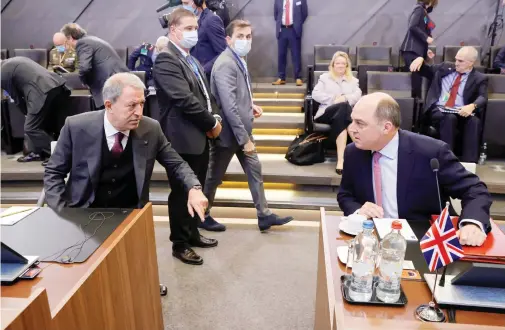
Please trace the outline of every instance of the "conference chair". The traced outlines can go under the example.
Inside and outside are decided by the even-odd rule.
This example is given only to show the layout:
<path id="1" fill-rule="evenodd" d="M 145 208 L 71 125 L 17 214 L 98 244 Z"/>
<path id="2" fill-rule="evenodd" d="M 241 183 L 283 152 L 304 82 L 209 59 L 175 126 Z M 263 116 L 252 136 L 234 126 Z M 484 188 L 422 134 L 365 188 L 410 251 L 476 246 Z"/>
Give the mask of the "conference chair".
<path id="1" fill-rule="evenodd" d="M 491 56 L 490 61 L 488 64 L 488 72 L 491 73 L 500 73 L 500 70 L 498 69 L 494 69 L 493 66 L 494 61 L 498 53 L 501 48 L 505 47 L 505 45 L 500 45 L 502 46 L 494 46 L 490 49 L 491 53 Z"/>
<path id="2" fill-rule="evenodd" d="M 455 212 L 459 215 L 461 214 L 462 209 L 461 200 L 459 199 L 455 199 L 451 198 L 451 204 Z M 469 163 L 461 162 L 461 163 L 465 168 L 467 171 L 473 174 L 477 173 L 476 172 L 476 164 L 474 163 Z"/>
<path id="3" fill-rule="evenodd" d="M 37 201 L 37 207 L 44 207 L 46 200 L 46 196 L 45 191 L 46 190 L 42 189 L 41 193 Z M 166 296 L 167 294 L 167 287 L 164 285 L 160 283 L 159 285 L 160 289 L 160 295 L 162 296 Z M 55 148 L 57 144 L 57 141 L 52 141 L 51 144 L 51 154 L 53 153 Z M 68 174 L 64 180 L 66 184 L 68 178 Z"/>
<path id="4" fill-rule="evenodd" d="M 127 65 L 127 61 L 128 57 L 127 49 L 125 48 L 116 48 L 115 50 L 123 62 L 124 65 Z"/>
<path id="5" fill-rule="evenodd" d="M 503 124 L 505 121 L 505 75 L 493 74 L 487 74 L 488 80 L 488 104 L 487 102 L 485 117 L 483 123 L 483 142 L 488 144 L 489 149 L 496 147 L 505 149 L 505 142 L 503 130 Z M 492 154 L 494 150 L 487 150 Z"/>
<path id="6" fill-rule="evenodd" d="M 463 46 L 444 46 L 443 51 L 443 61 L 446 62 L 454 63 L 455 61 L 455 57 L 457 53 L 462 47 Z M 482 47 L 480 46 L 471 46 L 477 49 L 478 53 L 478 58 L 474 65 L 476 71 L 478 71 L 484 73 L 486 72 L 486 68 L 482 65 L 482 59 L 481 55 L 482 51 Z"/>
<path id="7" fill-rule="evenodd" d="M 367 74 L 367 85 L 368 93 L 379 92 L 383 92 L 388 94 L 394 98 L 399 104 L 401 112 L 401 128 L 407 130 L 412 131 L 414 126 L 414 119 L 416 115 L 416 103 L 415 99 L 411 97 L 412 92 L 411 79 L 411 73 L 388 72 L 370 71 Z"/>
<path id="8" fill-rule="evenodd" d="M 442 62 L 443 57 L 442 55 L 438 55 L 436 46 L 429 46 L 429 48 L 435 55 L 436 56 L 432 59 L 427 59 L 426 63 L 431 65 L 436 64 L 438 64 Z M 410 71 L 405 68 L 405 62 L 403 58 L 403 56 L 399 55 L 398 58 L 398 71 L 403 72 L 408 72 Z"/>
<path id="9" fill-rule="evenodd" d="M 314 71 L 313 74 L 313 83 L 310 88 L 310 91 L 312 91 L 319 80 L 320 76 L 324 73 L 329 71 L 327 70 L 323 71 Z M 358 78 L 358 72 L 356 71 L 352 71 L 352 74 L 354 78 Z"/>
<path id="10" fill-rule="evenodd" d="M 145 71 L 131 71 L 130 73 L 134 74 L 135 75 L 141 79 L 141 80 L 144 84 L 145 85 L 147 84 L 146 79 L 146 75 Z"/>
<path id="11" fill-rule="evenodd" d="M 14 136 L 10 113 L 9 108 L 9 100 L 3 99 L 1 102 L 1 148 L 8 154 L 15 154 L 23 149 L 23 136 L 19 137 Z M 18 111 L 18 115 L 21 120 L 22 118 L 21 125 L 25 124 L 24 123 L 24 116 Z M 23 133 L 23 131 L 20 132 Z"/>
<path id="12" fill-rule="evenodd" d="M 1 49 L 1 58 L 0 56 L 1 60 L 3 60 L 9 58 L 9 54 L 8 49 Z"/>
<path id="13" fill-rule="evenodd" d="M 64 116 L 70 116 L 94 110 L 93 102 L 92 97 L 87 87 L 83 85 L 79 77 L 79 74 L 74 72 L 70 73 L 63 73 L 62 76 L 66 81 L 65 85 L 71 90 L 71 95 L 69 101 L 68 108 L 67 106 L 68 112 Z"/>
<path id="14" fill-rule="evenodd" d="M 342 51 L 349 54 L 349 46 L 341 45 L 314 45 L 314 71 L 327 71 L 330 63 L 334 54 L 338 51 Z"/>
<path id="15" fill-rule="evenodd" d="M 386 71 L 391 72 L 393 71 L 392 58 L 392 46 L 357 46 L 357 59 L 358 77 L 363 94 L 367 94 L 367 71 Z"/>
<path id="16" fill-rule="evenodd" d="M 14 58 L 16 56 L 21 56 L 29 58 L 36 62 L 45 68 L 47 68 L 48 62 L 48 54 L 47 49 L 14 49 L 12 54 Z"/>

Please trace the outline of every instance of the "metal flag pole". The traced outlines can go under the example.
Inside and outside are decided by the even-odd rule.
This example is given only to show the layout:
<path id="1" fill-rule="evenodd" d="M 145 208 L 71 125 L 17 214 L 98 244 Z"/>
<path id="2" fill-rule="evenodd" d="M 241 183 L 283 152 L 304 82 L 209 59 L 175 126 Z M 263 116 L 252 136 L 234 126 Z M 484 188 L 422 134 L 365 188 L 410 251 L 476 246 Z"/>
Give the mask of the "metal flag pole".
<path id="1" fill-rule="evenodd" d="M 435 301 L 435 291 L 437 286 L 438 276 L 438 268 L 435 273 L 435 280 L 433 286 L 432 296 L 431 301 L 427 304 L 420 305 L 415 312 L 415 316 L 422 321 L 427 322 L 445 322 L 446 318 L 444 312 L 440 308 L 436 306 Z"/>

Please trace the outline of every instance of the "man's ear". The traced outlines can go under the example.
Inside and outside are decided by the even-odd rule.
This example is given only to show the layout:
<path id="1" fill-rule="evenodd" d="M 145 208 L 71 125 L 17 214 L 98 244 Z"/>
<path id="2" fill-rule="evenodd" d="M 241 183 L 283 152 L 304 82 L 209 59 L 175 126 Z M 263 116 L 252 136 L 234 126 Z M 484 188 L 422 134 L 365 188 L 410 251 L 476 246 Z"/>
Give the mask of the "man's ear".
<path id="1" fill-rule="evenodd" d="M 112 107 L 112 102 L 109 100 L 105 100 L 104 103 L 105 109 L 109 111 L 111 111 L 112 110 L 111 105 Z"/>
<path id="2" fill-rule="evenodd" d="M 230 36 L 226 36 L 226 41 L 228 45 L 228 46 L 232 46 L 232 40 Z"/>

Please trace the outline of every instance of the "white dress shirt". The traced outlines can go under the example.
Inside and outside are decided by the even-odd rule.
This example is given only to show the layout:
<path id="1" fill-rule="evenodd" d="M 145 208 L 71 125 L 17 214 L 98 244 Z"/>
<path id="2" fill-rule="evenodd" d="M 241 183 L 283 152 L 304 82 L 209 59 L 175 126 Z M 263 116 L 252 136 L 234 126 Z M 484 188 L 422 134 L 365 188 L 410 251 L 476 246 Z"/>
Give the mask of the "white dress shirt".
<path id="1" fill-rule="evenodd" d="M 382 203 L 385 218 L 389 218 L 398 219 L 397 186 L 398 158 L 399 134 L 397 131 L 393 138 L 384 148 L 379 151 L 382 156 L 379 160 L 379 164 L 381 168 Z M 473 219 L 462 219 L 459 223 L 459 229 L 465 223 L 471 223 L 478 226 L 485 234 L 485 231 L 481 222 Z M 375 197 L 375 184 L 373 170 L 372 172 L 372 179 L 374 195 Z M 372 161 L 372 169 L 373 167 L 373 159 Z"/>
<path id="2" fill-rule="evenodd" d="M 293 25 L 293 2 L 299 0 L 288 0 L 290 1 L 289 12 L 290 21 L 290 25 Z M 282 25 L 286 25 L 286 9 L 285 11 L 286 4 L 286 0 L 283 0 L 283 5 L 282 12 L 283 10 L 282 21 Z"/>
<path id="3" fill-rule="evenodd" d="M 111 150 L 115 142 L 116 137 L 115 136 L 119 131 L 111 124 L 107 117 L 107 114 L 105 110 L 104 117 L 104 126 L 105 134 L 109 151 Z M 123 149 L 123 151 L 126 147 L 128 141 L 129 133 L 130 135 L 130 130 L 125 130 L 127 131 L 122 131 L 120 132 L 124 134 L 122 141 L 121 142 Z"/>

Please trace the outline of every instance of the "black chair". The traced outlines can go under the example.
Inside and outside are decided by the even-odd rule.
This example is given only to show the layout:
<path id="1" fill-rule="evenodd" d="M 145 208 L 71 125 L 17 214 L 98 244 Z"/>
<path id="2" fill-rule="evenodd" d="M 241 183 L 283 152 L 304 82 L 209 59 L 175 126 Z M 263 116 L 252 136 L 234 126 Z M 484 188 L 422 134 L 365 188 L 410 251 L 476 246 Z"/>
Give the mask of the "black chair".
<path id="1" fill-rule="evenodd" d="M 18 56 L 26 57 L 31 59 L 39 64 L 45 68 L 47 68 L 48 62 L 48 53 L 47 49 L 14 49 L 13 52 L 13 57 Z"/>
<path id="2" fill-rule="evenodd" d="M 505 141 L 503 131 L 503 124 L 505 121 L 505 98 L 501 99 L 489 99 L 487 105 L 486 110 L 486 114 L 483 127 L 483 142 L 487 143 L 488 147 L 488 152 L 493 155 L 493 149 L 501 150 L 501 154 L 499 153 L 493 156 L 505 156 Z"/>
<path id="3" fill-rule="evenodd" d="M 144 113 L 145 115 L 158 121 L 160 120 L 160 112 L 159 105 L 157 100 L 157 96 L 155 92 L 151 92 L 147 97 L 146 101 L 146 105 L 147 105 L 144 109 Z"/>
<path id="4" fill-rule="evenodd" d="M 131 71 L 131 73 L 139 77 L 144 84 L 145 86 L 147 82 L 146 81 L 146 75 L 145 71 Z"/>
<path id="5" fill-rule="evenodd" d="M 71 116 L 91 111 L 95 110 L 94 109 L 91 95 L 71 95 L 68 102 L 66 116 Z"/>
<path id="6" fill-rule="evenodd" d="M 1 60 L 5 60 L 5 59 L 9 58 L 9 54 L 8 49 L 1 49 Z"/>
<path id="7" fill-rule="evenodd" d="M 463 46 L 445 46 L 443 49 L 443 61 L 446 62 L 454 63 L 455 61 L 455 57 L 457 53 L 462 47 Z M 475 69 L 480 72 L 485 73 L 487 68 L 482 65 L 482 56 L 481 58 L 482 47 L 480 46 L 471 46 L 474 47 L 478 52 L 478 58 L 474 65 Z"/>
<path id="8" fill-rule="evenodd" d="M 73 90 L 88 90 L 88 89 L 81 81 L 79 75 L 79 73 L 73 72 L 71 73 L 62 73 L 61 75 L 66 81 L 65 85 L 70 89 Z"/>
<path id="9" fill-rule="evenodd" d="M 498 69 L 494 69 L 493 66 L 494 61 L 498 53 L 501 48 L 505 47 L 505 45 L 500 45 L 502 46 L 493 46 L 490 51 L 491 51 L 491 56 L 490 61 L 488 64 L 489 72 L 492 73 L 500 73 L 500 70 Z"/>
<path id="10" fill-rule="evenodd" d="M 363 94 L 367 94 L 367 71 L 386 71 L 391 72 L 393 71 L 392 58 L 392 47 L 388 46 L 358 46 L 357 49 L 357 59 L 358 77 L 361 89 Z"/>
<path id="11" fill-rule="evenodd" d="M 127 49 L 125 48 L 116 48 L 115 50 L 125 65 L 127 65 L 127 61 L 128 57 Z"/>
<path id="12" fill-rule="evenodd" d="M 442 57 L 443 56 L 437 55 L 437 47 L 435 46 L 429 46 L 429 48 L 435 55 L 436 56 L 432 59 L 428 59 L 426 62 L 426 63 L 431 65 L 434 64 L 438 64 L 442 62 Z M 407 71 L 406 70 L 405 66 L 405 62 L 403 58 L 403 56 L 399 55 L 398 58 L 398 71 L 403 72 Z"/>
<path id="13" fill-rule="evenodd" d="M 396 102 L 399 104 L 401 113 L 401 124 L 400 128 L 405 130 L 412 131 L 415 123 L 414 122 L 416 106 L 416 102 L 414 98 L 410 97 L 395 97 Z"/>
<path id="14" fill-rule="evenodd" d="M 1 148 L 8 154 L 13 154 L 17 153 L 23 149 L 23 136 L 19 137 L 15 137 L 13 131 L 12 123 L 9 108 L 9 102 L 6 98 L 1 101 Z M 21 118 L 22 116 L 24 121 L 24 117 L 18 110 L 19 114 L 16 114 Z"/>
<path id="15" fill-rule="evenodd" d="M 341 45 L 314 45 L 314 71 L 327 71 L 332 58 L 334 54 L 338 51 L 342 51 L 349 54 L 349 46 Z"/>
<path id="16" fill-rule="evenodd" d="M 495 74 L 487 74 L 488 80 L 488 99 L 492 99 L 497 100 L 495 99 L 505 100 L 505 75 Z"/>

